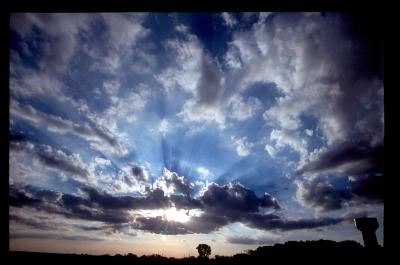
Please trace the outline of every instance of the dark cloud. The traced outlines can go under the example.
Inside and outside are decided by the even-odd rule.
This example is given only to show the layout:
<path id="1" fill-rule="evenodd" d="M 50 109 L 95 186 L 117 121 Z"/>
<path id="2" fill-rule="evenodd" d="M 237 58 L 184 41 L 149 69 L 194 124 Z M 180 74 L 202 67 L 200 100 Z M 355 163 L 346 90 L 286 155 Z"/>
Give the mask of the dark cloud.
<path id="1" fill-rule="evenodd" d="M 168 187 L 172 186 L 174 188 L 175 192 L 182 194 L 186 196 L 190 196 L 190 195 L 193 190 L 189 183 L 187 181 L 183 176 L 178 176 L 177 173 L 169 171 L 165 171 L 167 172 L 164 172 L 164 178 L 166 183 Z"/>
<path id="2" fill-rule="evenodd" d="M 51 168 L 64 171 L 71 173 L 76 174 L 88 180 L 90 174 L 81 160 L 77 157 L 72 155 L 68 155 L 59 150 L 56 150 L 49 146 L 42 146 L 35 148 L 35 154 L 38 159 L 45 165 Z"/>
<path id="3" fill-rule="evenodd" d="M 147 176 L 143 169 L 139 166 L 135 165 L 131 165 L 131 168 L 133 176 L 135 176 L 138 181 L 147 181 Z"/>
<path id="4" fill-rule="evenodd" d="M 346 189 L 342 190 L 336 189 L 327 177 L 318 177 L 311 180 L 306 180 L 299 184 L 299 192 L 300 200 L 307 205 L 314 207 L 318 207 L 324 210 L 336 210 L 342 208 L 344 202 L 350 200 L 352 196 L 350 191 Z"/>
<path id="5" fill-rule="evenodd" d="M 371 174 L 373 175 L 356 176 L 352 176 L 350 183 L 350 188 L 353 194 L 369 201 L 378 202 L 384 202 L 384 175 L 378 174 Z"/>
<path id="6" fill-rule="evenodd" d="M 277 210 L 281 208 L 280 207 L 276 200 L 269 194 L 264 194 L 262 198 L 257 197 L 254 191 L 250 190 L 239 184 L 229 184 L 221 186 L 214 183 L 209 186 L 207 190 L 203 195 L 201 199 L 205 206 L 209 208 L 213 208 L 217 210 L 226 211 L 258 212 L 258 207 L 264 207 L 273 208 Z"/>
<path id="7" fill-rule="evenodd" d="M 61 208 L 53 213 L 62 214 L 68 218 L 83 219 L 83 220 L 98 221 L 109 223 L 124 223 L 129 222 L 130 218 L 129 217 L 124 210 L 116 209 L 98 208 L 98 206 L 90 201 L 83 198 L 68 194 L 64 194 L 59 202 L 54 203 Z"/>
<path id="8" fill-rule="evenodd" d="M 33 198 L 33 197 L 27 195 L 23 189 L 24 188 L 19 188 L 12 186 L 11 186 L 9 190 L 9 202 L 10 206 L 21 207 L 25 206 L 34 207 L 40 206 L 41 202 L 41 200 L 37 198 Z"/>
<path id="9" fill-rule="evenodd" d="M 175 195 L 171 195 L 169 198 L 169 199 L 174 206 L 178 209 L 199 209 L 203 208 L 203 204 L 197 199 L 192 198 L 188 196 Z"/>
<path id="10" fill-rule="evenodd" d="M 313 207 L 318 207 L 324 210 L 334 210 L 342 208 L 345 202 L 355 202 L 372 203 L 383 202 L 384 158 L 384 150 L 383 145 L 379 144 L 372 146 L 367 142 L 349 141 L 345 141 L 324 151 L 317 155 L 316 159 L 302 167 L 297 174 L 322 174 L 320 175 L 303 181 L 298 185 L 299 189 L 298 193 L 302 202 L 306 205 Z M 341 176 L 346 176 L 346 187 L 338 188 L 333 182 L 340 177 L 333 177 L 321 176 L 325 173 L 329 173 Z"/>
<path id="11" fill-rule="evenodd" d="M 326 176 L 320 176 L 307 180 L 298 183 L 299 190 L 298 191 L 298 196 L 301 202 L 306 206 L 318 208 L 325 211 L 342 209 L 346 203 L 361 204 L 382 203 L 384 199 L 384 194 L 383 187 L 384 179 L 383 175 L 377 174 L 371 174 L 369 175 L 360 175 L 341 178 L 346 183 L 344 187 L 337 187 L 332 181 L 336 178 L 330 178 Z"/>
<path id="12" fill-rule="evenodd" d="M 51 224 L 44 222 L 42 221 L 44 220 L 37 220 L 33 218 L 25 217 L 15 214 L 10 214 L 9 216 L 9 220 L 12 221 L 16 222 L 23 225 L 29 226 L 35 229 L 44 230 L 55 230 L 61 228 L 54 225 L 55 224 Z"/>
<path id="13" fill-rule="evenodd" d="M 250 237 L 240 236 L 232 236 L 234 237 L 229 237 L 227 238 L 227 242 L 233 244 L 253 245 L 259 245 L 270 244 L 274 243 L 275 244 L 277 240 L 275 238 L 261 237 L 254 238 Z"/>
<path id="14" fill-rule="evenodd" d="M 383 173 L 383 164 L 384 150 L 383 145 L 370 146 L 370 143 L 363 141 L 346 141 L 333 146 L 319 154 L 316 159 L 302 167 L 298 172 L 298 174 L 314 173 L 319 173 L 328 171 L 341 173 L 344 174 L 354 174 L 377 173 Z"/>
<path id="15" fill-rule="evenodd" d="M 265 207 L 280 209 L 275 199 L 267 194 L 260 198 L 251 191 L 238 184 L 233 184 L 222 186 L 211 184 L 205 194 L 197 199 L 189 196 L 176 196 L 166 197 L 161 189 L 149 190 L 146 197 L 116 196 L 95 189 L 91 187 L 80 187 L 82 196 L 58 193 L 33 188 L 32 186 L 10 186 L 10 205 L 16 207 L 31 207 L 52 214 L 59 214 L 69 218 L 103 222 L 111 226 L 103 228 L 118 230 L 129 224 L 133 228 L 141 229 L 155 233 L 174 234 L 203 233 L 209 233 L 231 223 L 240 222 L 252 227 L 266 230 L 275 229 L 286 230 L 312 228 L 334 224 L 340 221 L 332 219 L 310 219 L 290 220 L 276 215 L 259 213 L 259 207 Z M 178 209 L 186 209 L 188 215 L 192 209 L 200 209 L 203 213 L 191 217 L 188 222 L 183 223 L 166 220 L 163 216 L 149 217 L 128 214 L 127 210 L 146 209 L 167 209 L 174 206 Z M 102 230 L 97 227 L 92 229 L 84 227 L 83 230 Z"/>
<path id="16" fill-rule="evenodd" d="M 45 239 L 51 239 L 62 240 L 83 241 L 103 241 L 103 239 L 99 238 L 84 236 L 78 236 L 65 235 L 53 234 L 33 233 L 27 232 L 29 233 L 23 232 L 14 232 L 10 233 L 10 238 L 14 238 L 15 239 L 20 238 L 24 238 Z"/>
<path id="17" fill-rule="evenodd" d="M 241 221 L 245 224 L 249 225 L 250 227 L 267 230 L 276 229 L 285 231 L 289 230 L 304 229 L 312 229 L 325 226 L 335 225 L 345 220 L 342 218 L 327 218 L 305 219 L 294 219 L 284 218 L 276 215 L 270 214 L 265 215 L 257 214 L 249 214 L 244 217 L 246 218 L 241 218 Z"/>

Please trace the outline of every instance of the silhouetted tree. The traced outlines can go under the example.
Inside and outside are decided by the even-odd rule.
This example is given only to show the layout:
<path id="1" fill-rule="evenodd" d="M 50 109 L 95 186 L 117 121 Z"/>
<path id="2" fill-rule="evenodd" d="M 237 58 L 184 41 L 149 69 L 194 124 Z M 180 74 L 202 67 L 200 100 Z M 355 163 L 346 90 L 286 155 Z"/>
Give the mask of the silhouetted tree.
<path id="1" fill-rule="evenodd" d="M 199 257 L 205 258 L 209 258 L 208 257 L 211 253 L 211 247 L 209 245 L 205 244 L 199 244 L 196 248 L 199 254 Z"/>

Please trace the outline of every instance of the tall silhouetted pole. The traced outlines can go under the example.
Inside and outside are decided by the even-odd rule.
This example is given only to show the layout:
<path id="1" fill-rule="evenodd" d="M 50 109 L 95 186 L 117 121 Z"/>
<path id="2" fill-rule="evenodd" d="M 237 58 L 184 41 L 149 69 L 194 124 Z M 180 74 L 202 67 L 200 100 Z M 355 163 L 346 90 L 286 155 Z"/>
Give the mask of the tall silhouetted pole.
<path id="1" fill-rule="evenodd" d="M 362 232 L 362 234 L 364 242 L 364 246 L 367 247 L 377 247 L 379 246 L 377 240 L 375 232 L 379 226 L 377 219 L 378 218 L 369 218 L 365 217 L 363 218 L 355 218 L 354 220 L 356 228 Z"/>

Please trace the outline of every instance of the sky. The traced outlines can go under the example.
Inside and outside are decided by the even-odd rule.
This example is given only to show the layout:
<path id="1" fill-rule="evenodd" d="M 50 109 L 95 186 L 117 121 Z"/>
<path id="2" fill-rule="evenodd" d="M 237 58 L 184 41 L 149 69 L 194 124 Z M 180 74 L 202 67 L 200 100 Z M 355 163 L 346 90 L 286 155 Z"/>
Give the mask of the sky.
<path id="1" fill-rule="evenodd" d="M 195 248 L 200 243 L 211 245 L 213 255 L 230 255 L 254 248 L 294 240 L 353 240 L 363 243 L 361 233 L 354 226 L 353 217 L 378 217 L 377 241 L 383 245 L 383 155 L 384 125 L 383 42 L 379 27 L 368 17 L 336 13 L 263 13 L 15 13 L 10 16 L 9 76 L 10 106 L 9 142 L 10 249 L 49 252 L 101 254 L 130 253 L 181 257 L 198 254 Z"/>

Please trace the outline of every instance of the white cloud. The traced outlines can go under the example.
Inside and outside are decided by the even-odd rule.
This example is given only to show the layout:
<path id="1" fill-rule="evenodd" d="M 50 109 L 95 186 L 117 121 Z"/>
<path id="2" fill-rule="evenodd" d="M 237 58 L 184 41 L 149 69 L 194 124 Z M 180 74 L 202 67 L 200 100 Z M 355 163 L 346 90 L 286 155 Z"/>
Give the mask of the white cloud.
<path id="1" fill-rule="evenodd" d="M 233 136 L 232 135 L 231 139 L 234 143 L 236 147 L 237 156 L 238 155 L 243 157 L 249 155 L 251 151 L 251 148 L 255 145 L 247 140 L 247 137 L 237 138 Z"/>
<path id="2" fill-rule="evenodd" d="M 168 96 L 172 96 L 175 89 L 177 87 L 190 94 L 194 94 L 200 76 L 199 69 L 203 52 L 203 47 L 195 35 L 187 34 L 187 41 L 177 40 L 170 40 L 166 42 L 165 46 L 174 55 L 175 61 L 175 65 L 166 69 L 159 74 L 155 76 L 156 80 L 164 86 Z"/>
<path id="3" fill-rule="evenodd" d="M 274 157 L 277 151 L 272 145 L 266 144 L 265 149 L 271 157 Z"/>
<path id="4" fill-rule="evenodd" d="M 270 139 L 274 144 L 275 142 L 275 148 L 279 150 L 286 146 L 287 146 L 299 153 L 300 157 L 299 165 L 304 165 L 308 158 L 308 152 L 307 150 L 308 144 L 306 139 L 301 137 L 300 136 L 297 132 L 284 130 L 279 130 L 273 129 L 270 135 Z"/>
<path id="5" fill-rule="evenodd" d="M 95 157 L 94 162 L 95 160 L 95 163 L 99 166 L 107 166 L 111 165 L 111 161 L 107 159 L 100 157 Z"/>
<path id="6" fill-rule="evenodd" d="M 314 134 L 313 130 L 307 129 L 306 128 L 305 132 L 307 135 L 311 137 L 312 135 L 313 137 L 313 132 Z"/>
<path id="7" fill-rule="evenodd" d="M 225 115 L 220 108 L 216 107 L 211 107 L 204 105 L 197 104 L 196 100 L 190 99 L 185 102 L 181 111 L 176 115 L 179 117 L 185 122 L 189 123 L 210 122 L 214 122 L 218 125 L 220 129 L 225 129 Z M 203 129 L 206 127 L 201 127 Z"/>
<path id="8" fill-rule="evenodd" d="M 167 120 L 163 119 L 160 123 L 158 130 L 162 135 L 165 135 L 169 130 L 169 124 Z"/>
<path id="9" fill-rule="evenodd" d="M 141 13 L 128 14 L 110 13 L 103 13 L 98 16 L 93 16 L 97 19 L 101 19 L 105 23 L 106 27 L 105 35 L 100 39 L 105 39 L 104 44 L 105 48 L 100 49 L 101 45 L 83 44 L 83 49 L 92 59 L 90 67 L 92 71 L 96 70 L 106 74 L 117 75 L 120 67 L 126 62 L 128 62 L 131 69 L 137 72 L 148 72 L 148 67 L 153 65 L 153 56 L 144 52 L 140 46 L 136 45 L 150 33 L 150 30 L 146 28 L 142 25 L 146 15 Z M 132 59 L 128 61 L 126 60 L 133 57 L 131 56 L 136 56 L 134 62 Z"/>
<path id="10" fill-rule="evenodd" d="M 249 97 L 246 101 L 243 97 L 237 96 L 239 97 L 233 97 L 230 104 L 230 111 L 231 109 L 230 117 L 239 121 L 242 121 L 247 119 L 253 116 L 257 110 L 258 111 L 261 107 L 261 105 L 262 105 L 260 100 L 254 97 Z"/>
<path id="11" fill-rule="evenodd" d="M 226 26 L 231 27 L 232 27 L 237 24 L 237 20 L 230 14 L 226 12 L 223 12 L 222 15 L 222 17 Z"/>
<path id="12" fill-rule="evenodd" d="M 118 83 L 114 83 L 105 94 L 111 102 L 109 106 L 100 112 L 94 112 L 87 108 L 82 110 L 82 114 L 84 115 L 94 123 L 106 128 L 114 135 L 121 139 L 127 138 L 127 134 L 118 127 L 124 122 L 131 124 L 136 122 L 146 105 L 152 95 L 151 89 L 146 85 L 141 83 L 134 88 L 125 90 L 125 92 L 118 92 Z"/>
<path id="13" fill-rule="evenodd" d="M 200 174 L 204 177 L 206 177 L 210 175 L 212 173 L 206 168 L 202 167 L 198 167 L 197 170 L 198 173 Z"/>

